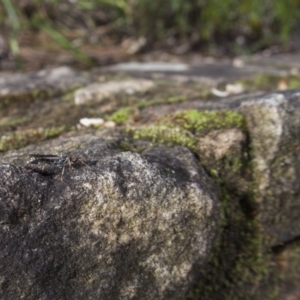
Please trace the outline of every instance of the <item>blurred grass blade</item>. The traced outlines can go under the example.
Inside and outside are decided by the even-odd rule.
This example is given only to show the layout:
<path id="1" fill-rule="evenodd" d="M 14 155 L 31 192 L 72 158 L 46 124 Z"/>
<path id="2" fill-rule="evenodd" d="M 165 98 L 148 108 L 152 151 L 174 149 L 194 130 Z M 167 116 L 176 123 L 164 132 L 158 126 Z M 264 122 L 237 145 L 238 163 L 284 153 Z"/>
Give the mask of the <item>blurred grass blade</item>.
<path id="1" fill-rule="evenodd" d="M 14 31 L 16 31 L 20 30 L 21 27 L 20 24 L 17 12 L 12 1 L 10 0 L 1 0 L 5 9 L 10 20 Z"/>
<path id="2" fill-rule="evenodd" d="M 110 5 L 112 7 L 117 8 L 124 13 L 128 10 L 130 6 L 128 2 L 129 1 L 123 0 L 102 0 L 101 3 L 104 4 Z"/>
<path id="3" fill-rule="evenodd" d="M 48 25 L 37 23 L 39 22 L 33 22 L 33 25 L 38 28 L 44 31 L 45 32 L 64 48 L 68 50 L 73 53 L 76 58 L 80 61 L 88 65 L 90 65 L 92 61 L 91 60 L 90 58 L 80 51 L 73 46 L 71 42 L 60 33 L 56 30 Z"/>
<path id="4" fill-rule="evenodd" d="M 9 44 L 11 51 L 13 55 L 17 60 L 16 61 L 19 68 L 23 68 L 20 60 L 19 59 L 20 53 L 19 44 L 16 36 L 18 32 L 21 28 L 20 22 L 17 11 L 14 6 L 13 2 L 10 0 L 1 0 L 2 3 L 6 11 L 8 17 L 10 21 L 12 28 L 12 29 L 9 35 Z"/>
<path id="5" fill-rule="evenodd" d="M 9 39 L 9 42 L 10 48 L 14 56 L 18 56 L 20 52 L 19 47 L 18 41 L 17 40 L 13 34 Z"/>

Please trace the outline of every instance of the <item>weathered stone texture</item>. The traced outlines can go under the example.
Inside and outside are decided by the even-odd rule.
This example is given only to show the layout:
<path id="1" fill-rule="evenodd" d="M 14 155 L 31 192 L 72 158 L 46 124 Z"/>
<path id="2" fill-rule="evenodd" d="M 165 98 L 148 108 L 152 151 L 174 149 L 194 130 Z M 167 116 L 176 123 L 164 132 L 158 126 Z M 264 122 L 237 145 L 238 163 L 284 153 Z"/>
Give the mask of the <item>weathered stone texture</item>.
<path id="1" fill-rule="evenodd" d="M 184 299 L 197 277 L 197 268 L 203 266 L 209 255 L 218 231 L 219 211 L 217 198 L 213 191 L 212 183 L 193 156 L 186 148 L 178 147 L 171 149 L 161 147 L 141 153 L 110 151 L 108 145 L 100 142 L 89 148 L 69 154 L 81 156 L 86 165 L 67 167 L 63 175 L 59 172 L 52 176 L 45 176 L 21 167 L 16 167 L 10 164 L 2 164 L 0 170 L 0 201 L 1 231 L 0 258 L 2 262 L 0 268 L 1 280 L 0 299 Z M 96 164 L 89 165 L 88 159 L 97 160 Z"/>
<path id="2" fill-rule="evenodd" d="M 26 74 L 16 74 L 9 76 L 0 76 L 0 98 L 2 105 L 6 104 L 7 105 L 11 100 L 20 101 L 27 99 L 46 98 L 55 96 L 59 96 L 66 92 L 82 85 L 90 83 L 92 80 L 91 76 L 87 76 L 81 73 L 76 72 L 68 67 L 61 67 L 50 70 L 43 70 L 38 72 L 34 72 Z"/>
<path id="3" fill-rule="evenodd" d="M 141 99 L 122 99 L 127 94 L 150 91 L 155 84 L 148 80 L 110 81 L 100 84 L 96 74 L 89 75 L 66 68 L 0 78 L 0 96 L 2 136 L 27 129 L 37 131 L 44 126 L 69 126 L 65 135 L 39 145 L 33 141 L 1 148 L 15 150 L 0 154 L 0 257 L 0 299 L 185 299 L 189 293 L 194 300 L 285 299 L 298 295 L 299 286 L 300 188 L 299 182 L 300 172 L 300 95 L 298 91 L 280 92 L 264 95 L 262 91 L 221 99 L 198 99 L 197 93 L 183 95 L 191 88 L 187 86 L 176 101 L 169 94 L 159 93 L 159 89 L 168 90 L 175 86 L 157 81 L 154 98 Z M 241 122 L 228 126 L 224 121 L 220 127 L 192 127 L 188 118 L 182 120 L 182 131 L 173 128 L 175 115 L 164 118 L 168 124 L 152 123 L 168 113 L 190 109 L 200 110 L 225 110 L 239 115 Z M 213 87 L 221 80 L 248 75 L 254 71 L 236 69 L 230 61 L 222 65 L 196 65 L 188 70 L 172 70 L 172 75 L 184 82 L 197 79 L 208 87 Z M 112 117 L 112 113 L 120 106 L 132 114 L 139 113 L 127 123 L 133 126 L 126 132 L 122 127 L 87 131 L 74 129 L 79 120 L 86 117 Z M 25 164 L 30 153 L 42 154 L 59 153 L 64 156 L 42 161 L 37 158 L 30 164 Z M 129 135 L 150 123 L 152 129 L 149 135 Z M 88 85 L 75 92 L 76 106 L 73 96 L 66 93 L 82 85 Z M 153 69 L 146 77 L 157 76 Z M 15 140 L 22 139 L 23 135 L 15 134 Z M 170 73 L 158 75 L 169 78 Z M 30 143 L 27 148 L 15 149 Z M 158 128 L 167 128 L 162 134 Z M 155 99 L 157 93 L 161 99 Z"/>
<path id="4" fill-rule="evenodd" d="M 105 83 L 94 83 L 79 89 L 75 92 L 74 97 L 74 101 L 76 105 L 82 105 L 92 101 L 92 102 L 96 102 L 101 103 L 105 99 L 109 99 L 117 95 L 124 94 L 130 95 L 136 93 L 144 93 L 155 87 L 154 81 L 139 79 L 135 80 L 112 81 Z"/>
<path id="5" fill-rule="evenodd" d="M 260 205 L 260 220 L 264 233 L 265 245 L 270 246 L 282 244 L 300 236 L 300 229 L 299 225 L 300 213 L 300 203 L 299 199 L 300 189 L 299 181 L 300 175 L 300 159 L 299 155 L 300 135 L 300 94 L 296 92 L 287 92 L 270 94 L 263 97 L 246 101 L 241 104 L 241 110 L 246 119 L 251 141 L 253 160 L 253 166 L 254 178 L 256 185 L 256 200 Z"/>

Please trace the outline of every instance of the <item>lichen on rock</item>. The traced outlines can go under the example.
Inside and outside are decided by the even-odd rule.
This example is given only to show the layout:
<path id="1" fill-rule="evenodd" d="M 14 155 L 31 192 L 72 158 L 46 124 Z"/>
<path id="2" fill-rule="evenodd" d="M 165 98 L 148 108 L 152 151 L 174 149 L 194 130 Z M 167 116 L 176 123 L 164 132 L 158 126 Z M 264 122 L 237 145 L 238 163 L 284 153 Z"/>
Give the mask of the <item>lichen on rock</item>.
<path id="1" fill-rule="evenodd" d="M 2 274 L 5 278 L 0 294 L 3 299 L 19 299 L 23 297 L 30 299 L 60 299 L 64 297 L 75 299 L 133 299 L 182 299 L 197 279 L 196 267 L 204 265 L 211 250 L 218 232 L 219 220 L 219 206 L 217 197 L 212 188 L 213 183 L 199 165 L 190 151 L 182 147 L 169 148 L 161 147 L 146 150 L 140 154 L 130 152 L 110 151 L 106 142 L 93 142 L 93 146 L 72 152 L 67 155 L 83 156 L 98 162 L 92 165 L 67 166 L 63 174 L 59 173 L 47 176 L 8 164 L 2 164 L 0 170 L 1 241 L 0 252 L 5 261 L 2 267 Z"/>

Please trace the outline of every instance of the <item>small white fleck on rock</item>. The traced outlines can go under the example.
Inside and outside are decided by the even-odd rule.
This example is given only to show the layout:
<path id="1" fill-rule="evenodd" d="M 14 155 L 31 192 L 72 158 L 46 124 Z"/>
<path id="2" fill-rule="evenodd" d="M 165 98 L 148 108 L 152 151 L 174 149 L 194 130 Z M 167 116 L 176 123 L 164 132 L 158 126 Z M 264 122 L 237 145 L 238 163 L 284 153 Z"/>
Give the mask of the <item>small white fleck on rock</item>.
<path id="1" fill-rule="evenodd" d="M 84 118 L 80 119 L 79 123 L 84 126 L 87 127 L 96 126 L 100 126 L 104 124 L 104 120 L 101 118 Z"/>

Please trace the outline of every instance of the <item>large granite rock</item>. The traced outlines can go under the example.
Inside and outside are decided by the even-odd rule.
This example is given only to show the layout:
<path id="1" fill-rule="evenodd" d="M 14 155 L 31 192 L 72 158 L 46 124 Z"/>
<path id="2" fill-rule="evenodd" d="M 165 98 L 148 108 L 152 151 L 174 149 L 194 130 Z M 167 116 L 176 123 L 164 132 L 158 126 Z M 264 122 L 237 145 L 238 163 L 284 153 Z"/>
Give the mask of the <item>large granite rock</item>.
<path id="1" fill-rule="evenodd" d="M 6 163 L 0 164 L 0 257 L 1 261 L 0 274 L 0 299 L 182 299 L 186 297 L 198 276 L 197 269 L 203 267 L 208 258 L 218 232 L 220 213 L 218 201 L 212 182 L 200 166 L 191 152 L 183 147 L 168 148 L 164 147 L 155 148 L 138 153 L 120 151 L 116 142 L 104 142 L 100 139 L 94 139 L 91 145 L 85 145 L 83 149 L 68 153 L 68 157 L 37 158 L 21 167 Z M 87 137 L 81 137 L 82 142 Z"/>

